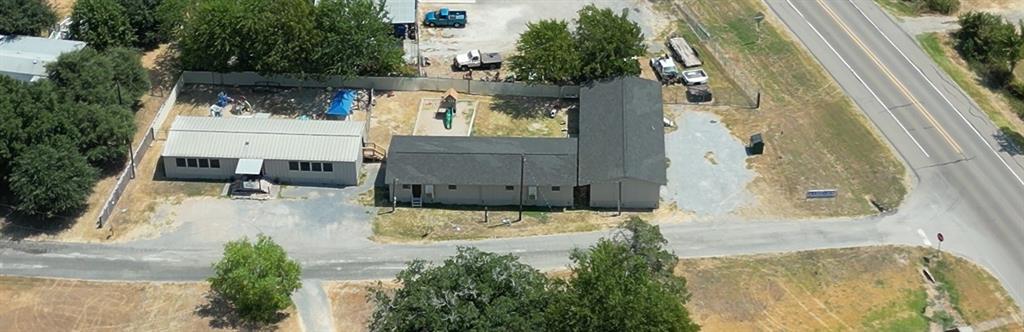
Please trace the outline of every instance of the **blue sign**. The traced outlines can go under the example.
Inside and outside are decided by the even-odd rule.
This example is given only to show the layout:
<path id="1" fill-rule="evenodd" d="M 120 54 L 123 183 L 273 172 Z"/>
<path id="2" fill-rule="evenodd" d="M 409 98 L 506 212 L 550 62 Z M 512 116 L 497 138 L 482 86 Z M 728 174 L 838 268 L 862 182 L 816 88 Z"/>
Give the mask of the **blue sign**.
<path id="1" fill-rule="evenodd" d="M 837 197 L 838 191 L 835 189 L 824 189 L 822 190 L 808 190 L 806 194 L 806 199 L 827 198 L 833 198 Z"/>

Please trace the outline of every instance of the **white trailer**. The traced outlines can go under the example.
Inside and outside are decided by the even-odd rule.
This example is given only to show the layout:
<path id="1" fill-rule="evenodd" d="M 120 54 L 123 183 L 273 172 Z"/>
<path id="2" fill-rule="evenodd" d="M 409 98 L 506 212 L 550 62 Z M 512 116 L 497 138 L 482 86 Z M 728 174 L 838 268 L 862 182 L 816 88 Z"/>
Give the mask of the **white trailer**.
<path id="1" fill-rule="evenodd" d="M 668 46 L 678 61 L 686 68 L 698 67 L 702 65 L 701 61 L 698 57 L 695 50 L 686 42 L 686 40 L 680 37 L 676 37 L 668 40 Z"/>

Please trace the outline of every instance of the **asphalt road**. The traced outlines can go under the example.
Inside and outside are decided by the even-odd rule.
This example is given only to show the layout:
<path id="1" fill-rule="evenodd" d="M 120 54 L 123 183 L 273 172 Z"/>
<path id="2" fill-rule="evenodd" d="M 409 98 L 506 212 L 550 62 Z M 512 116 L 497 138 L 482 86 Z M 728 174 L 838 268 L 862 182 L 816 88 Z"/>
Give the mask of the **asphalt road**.
<path id="1" fill-rule="evenodd" d="M 941 232 L 947 238 L 942 247 L 962 253 L 992 270 L 1019 304 L 1024 300 L 1024 172 L 1020 152 L 1006 151 L 998 137 L 997 130 L 974 103 L 948 78 L 895 22 L 870 0 L 767 0 L 769 6 L 840 84 L 905 159 L 912 171 L 916 184 L 913 195 L 928 195 L 933 208 L 942 212 L 934 218 L 921 221 L 920 227 L 932 242 L 937 242 L 935 234 Z"/>
<path id="2" fill-rule="evenodd" d="M 888 244 L 933 245 L 937 231 L 946 234 L 944 249 L 972 260 L 990 269 L 1001 280 L 1019 305 L 1024 302 L 1024 224 L 1024 184 L 1018 177 L 1023 174 L 1021 156 L 1013 157 L 1001 150 L 994 136 L 995 130 L 973 103 L 950 82 L 894 23 L 869 0 L 829 0 L 827 5 L 813 0 L 768 0 L 770 7 L 820 61 L 910 165 L 915 188 L 895 214 L 867 218 L 806 221 L 769 221 L 721 220 L 661 225 L 670 247 L 681 257 L 696 257 L 785 252 L 803 250 Z M 164 244 L 157 246 L 135 243 L 115 245 L 4 241 L 0 243 L 0 274 L 106 280 L 200 280 L 210 275 L 210 264 L 221 255 L 221 248 L 212 244 Z M 390 278 L 411 259 L 439 260 L 452 254 L 458 245 L 472 245 L 487 251 L 517 254 L 525 262 L 542 269 L 566 266 L 570 249 L 588 246 L 609 232 L 593 232 L 536 237 L 413 245 L 383 245 L 360 239 L 356 241 L 339 240 L 335 245 L 323 247 L 303 246 L 285 248 L 303 265 L 305 278 L 329 280 Z"/>

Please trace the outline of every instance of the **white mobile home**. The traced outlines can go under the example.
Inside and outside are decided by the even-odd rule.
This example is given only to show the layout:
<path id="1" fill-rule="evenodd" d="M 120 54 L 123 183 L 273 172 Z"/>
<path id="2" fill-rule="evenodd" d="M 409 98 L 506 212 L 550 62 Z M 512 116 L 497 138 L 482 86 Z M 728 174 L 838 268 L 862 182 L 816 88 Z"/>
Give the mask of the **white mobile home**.
<path id="1" fill-rule="evenodd" d="M 259 175 L 274 182 L 290 184 L 344 186 L 357 184 L 362 161 L 362 152 L 366 122 L 352 121 L 324 121 L 281 119 L 190 117 L 180 116 L 173 122 L 161 156 L 166 177 L 174 179 L 232 180 L 244 175 Z"/>

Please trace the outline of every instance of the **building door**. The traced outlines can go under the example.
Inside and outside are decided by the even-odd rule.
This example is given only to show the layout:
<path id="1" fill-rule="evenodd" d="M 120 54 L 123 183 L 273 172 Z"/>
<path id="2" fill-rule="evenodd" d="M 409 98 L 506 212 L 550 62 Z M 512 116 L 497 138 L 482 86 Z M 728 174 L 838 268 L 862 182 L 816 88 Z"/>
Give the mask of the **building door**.
<path id="1" fill-rule="evenodd" d="M 415 198 L 420 198 L 422 193 L 422 185 L 416 184 L 414 185 L 412 185 L 412 197 Z"/>

